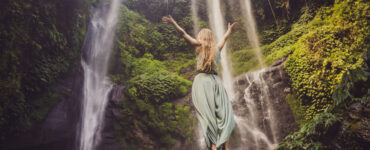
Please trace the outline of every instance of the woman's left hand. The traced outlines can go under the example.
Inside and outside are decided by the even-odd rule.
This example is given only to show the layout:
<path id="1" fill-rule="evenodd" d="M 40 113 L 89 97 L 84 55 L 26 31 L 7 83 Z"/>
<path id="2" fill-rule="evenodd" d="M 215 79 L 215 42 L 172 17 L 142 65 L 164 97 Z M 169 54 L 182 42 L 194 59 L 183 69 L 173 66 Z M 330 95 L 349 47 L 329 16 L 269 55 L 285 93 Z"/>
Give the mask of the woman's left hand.
<path id="1" fill-rule="evenodd" d="M 163 16 L 162 19 L 163 22 L 167 24 L 169 23 L 173 23 L 174 22 L 174 18 L 173 20 L 172 16 L 169 15 L 167 18 L 167 16 Z"/>
<path id="2" fill-rule="evenodd" d="M 228 28 L 229 30 L 233 30 L 238 24 L 239 23 L 235 22 L 232 24 L 228 23 Z"/>

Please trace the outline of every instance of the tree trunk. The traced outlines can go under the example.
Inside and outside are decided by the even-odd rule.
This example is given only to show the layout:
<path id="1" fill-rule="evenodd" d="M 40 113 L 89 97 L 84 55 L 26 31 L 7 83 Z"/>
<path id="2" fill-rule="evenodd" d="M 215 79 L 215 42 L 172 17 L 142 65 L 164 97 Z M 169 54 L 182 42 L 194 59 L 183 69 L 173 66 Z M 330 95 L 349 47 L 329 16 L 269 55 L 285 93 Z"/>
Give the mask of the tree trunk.
<path id="1" fill-rule="evenodd" d="M 289 21 L 290 19 L 290 0 L 287 0 L 286 3 L 286 7 L 287 17 Z"/>
<path id="2" fill-rule="evenodd" d="M 270 7 L 271 10 L 276 24 L 278 27 L 278 21 L 277 21 L 275 13 L 271 4 L 270 0 L 268 0 Z"/>
<path id="3" fill-rule="evenodd" d="M 306 8 L 309 9 L 309 7 L 307 1 L 308 0 L 305 0 Z"/>

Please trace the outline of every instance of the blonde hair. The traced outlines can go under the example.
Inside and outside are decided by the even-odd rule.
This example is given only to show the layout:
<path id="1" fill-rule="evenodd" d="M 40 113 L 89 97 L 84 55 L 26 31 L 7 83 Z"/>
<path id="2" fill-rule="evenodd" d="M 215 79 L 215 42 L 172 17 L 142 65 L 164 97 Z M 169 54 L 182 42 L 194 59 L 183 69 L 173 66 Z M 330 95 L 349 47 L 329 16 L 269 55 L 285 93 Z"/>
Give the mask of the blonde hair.
<path id="1" fill-rule="evenodd" d="M 206 72 L 211 72 L 213 68 L 214 59 L 215 53 L 215 48 L 216 46 L 212 31 L 209 29 L 205 28 L 200 31 L 197 36 L 197 40 L 199 41 L 201 45 L 197 47 L 196 48 L 196 52 L 199 56 L 200 54 L 200 70 Z"/>

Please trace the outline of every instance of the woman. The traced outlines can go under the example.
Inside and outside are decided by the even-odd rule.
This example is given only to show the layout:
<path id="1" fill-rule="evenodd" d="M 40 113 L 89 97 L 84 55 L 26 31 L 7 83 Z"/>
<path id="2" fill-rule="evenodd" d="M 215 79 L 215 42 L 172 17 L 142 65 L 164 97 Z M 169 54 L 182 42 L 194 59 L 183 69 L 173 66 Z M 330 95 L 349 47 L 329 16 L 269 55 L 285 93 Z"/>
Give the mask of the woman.
<path id="1" fill-rule="evenodd" d="M 198 73 L 195 77 L 192 87 L 192 100 L 197 112 L 197 116 L 203 130 L 203 134 L 206 140 L 207 146 L 214 150 L 225 146 L 225 150 L 229 150 L 229 138 L 231 133 L 235 126 L 232 107 L 229 101 L 227 93 L 220 79 L 217 74 L 217 67 L 220 61 L 220 53 L 232 31 L 236 24 L 228 25 L 228 29 L 222 41 L 217 46 L 216 44 L 211 30 L 207 29 L 202 29 L 198 34 L 197 39 L 193 38 L 185 32 L 185 30 L 181 28 L 171 16 L 162 18 L 163 22 L 172 24 L 182 35 L 186 39 L 196 48 L 197 69 Z"/>

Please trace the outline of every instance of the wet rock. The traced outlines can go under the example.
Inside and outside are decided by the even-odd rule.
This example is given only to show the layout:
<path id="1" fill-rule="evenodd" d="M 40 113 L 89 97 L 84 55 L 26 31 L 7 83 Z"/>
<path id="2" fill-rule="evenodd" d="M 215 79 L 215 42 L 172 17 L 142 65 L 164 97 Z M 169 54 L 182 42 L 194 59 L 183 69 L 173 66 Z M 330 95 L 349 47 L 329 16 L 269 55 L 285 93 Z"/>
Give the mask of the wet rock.
<path id="1" fill-rule="evenodd" d="M 239 149 L 244 145 L 248 145 L 245 149 L 264 149 L 268 149 L 268 144 L 265 142 L 277 143 L 283 140 L 284 137 L 290 132 L 298 128 L 297 124 L 295 122 L 294 117 L 286 101 L 286 97 L 291 91 L 291 84 L 289 75 L 284 71 L 284 65 L 286 58 L 280 58 L 271 65 L 260 70 L 241 75 L 235 78 L 234 83 L 234 90 L 236 93 L 232 103 L 235 115 L 239 118 L 237 122 L 238 129 L 239 134 L 237 138 L 234 137 L 234 143 L 231 144 L 234 149 Z M 253 138 L 248 138 L 254 134 L 259 136 L 262 132 L 266 137 L 260 136 L 260 138 L 266 138 L 256 143 Z M 239 139 L 244 139 L 244 141 L 235 141 Z M 241 133 L 249 134 L 247 135 L 241 135 Z"/>
<path id="2" fill-rule="evenodd" d="M 102 136 L 101 140 L 97 147 L 97 150 L 118 150 L 122 145 L 124 148 L 124 142 L 120 143 L 116 132 L 117 132 L 116 126 L 119 125 L 119 120 L 122 115 L 121 111 L 122 107 L 122 102 L 124 99 L 124 91 L 126 86 L 124 85 L 114 85 L 110 93 L 109 97 L 109 101 L 107 107 L 105 111 L 105 116 L 104 121 L 103 128 L 101 132 Z"/>

